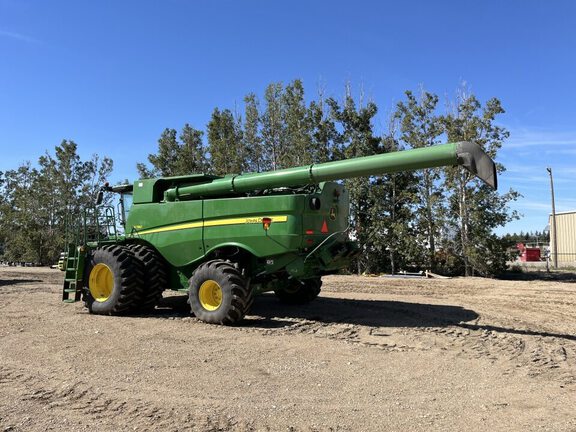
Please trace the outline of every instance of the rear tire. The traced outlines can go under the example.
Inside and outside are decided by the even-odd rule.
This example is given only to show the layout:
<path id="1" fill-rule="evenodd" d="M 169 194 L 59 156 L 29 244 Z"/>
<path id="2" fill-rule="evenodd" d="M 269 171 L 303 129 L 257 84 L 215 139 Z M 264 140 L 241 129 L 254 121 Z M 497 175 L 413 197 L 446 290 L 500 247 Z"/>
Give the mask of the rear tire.
<path id="1" fill-rule="evenodd" d="M 143 282 L 143 266 L 130 250 L 120 245 L 107 245 L 94 251 L 90 256 L 86 270 L 85 287 L 85 300 L 90 313 L 108 315 L 122 315 L 135 312 L 141 299 L 141 290 Z"/>
<path id="2" fill-rule="evenodd" d="M 152 248 L 148 246 L 137 244 L 132 244 L 127 246 L 134 254 L 137 259 L 142 263 L 144 272 L 144 283 L 142 287 L 142 294 L 137 308 L 144 312 L 152 311 L 159 303 L 162 298 L 162 292 L 168 287 L 168 275 L 166 269 L 166 265 L 161 256 Z"/>
<path id="3" fill-rule="evenodd" d="M 252 303 L 252 292 L 249 285 L 236 265 L 228 261 L 218 260 L 213 260 L 200 265 L 196 270 L 190 280 L 189 299 L 191 310 L 196 317 L 204 322 L 216 324 L 233 325 L 241 321 L 244 317 Z"/>
<path id="4" fill-rule="evenodd" d="M 288 304 L 306 304 L 317 298 L 321 290 L 322 281 L 321 278 L 314 278 L 300 281 L 295 280 L 289 288 L 278 289 L 274 291 L 280 300 L 282 302 Z"/>

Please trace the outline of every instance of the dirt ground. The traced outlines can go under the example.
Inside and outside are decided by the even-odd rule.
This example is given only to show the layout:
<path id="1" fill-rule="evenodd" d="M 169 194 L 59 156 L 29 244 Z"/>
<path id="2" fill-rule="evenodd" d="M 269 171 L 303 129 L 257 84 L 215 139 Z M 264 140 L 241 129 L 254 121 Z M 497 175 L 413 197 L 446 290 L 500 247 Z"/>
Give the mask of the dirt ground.
<path id="1" fill-rule="evenodd" d="M 305 307 L 282 307 L 273 295 L 261 295 L 241 327 L 224 327 L 205 324 L 189 316 L 185 295 L 166 295 L 161 307 L 152 315 L 137 317 L 90 316 L 81 304 L 60 303 L 62 274 L 57 270 L 1 267 L 0 276 L 0 431 L 90 430 L 211 431 L 429 431 L 496 431 L 576 431 L 576 280 L 552 281 L 502 281 L 476 278 L 441 280 L 401 279 L 340 276 L 326 277 L 320 298 Z"/>

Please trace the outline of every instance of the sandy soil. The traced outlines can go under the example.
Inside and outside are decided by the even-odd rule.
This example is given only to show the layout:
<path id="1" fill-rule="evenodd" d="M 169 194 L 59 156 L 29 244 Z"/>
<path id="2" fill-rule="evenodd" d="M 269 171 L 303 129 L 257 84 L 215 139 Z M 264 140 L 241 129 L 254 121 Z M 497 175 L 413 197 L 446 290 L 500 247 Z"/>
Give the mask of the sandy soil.
<path id="1" fill-rule="evenodd" d="M 61 273 L 56 270 L 0 267 L 0 431 L 86 430 L 231 431 L 263 430 L 282 431 L 409 431 L 539 430 L 576 431 L 576 284 L 571 281 L 499 281 L 476 278 L 443 280 L 404 280 L 384 278 L 326 277 L 321 297 L 305 307 L 282 307 L 273 295 L 260 296 L 242 327 L 223 327 L 205 324 L 188 315 L 185 295 L 168 295 L 155 313 L 144 317 L 110 317 L 89 315 L 81 304 L 60 303 Z"/>

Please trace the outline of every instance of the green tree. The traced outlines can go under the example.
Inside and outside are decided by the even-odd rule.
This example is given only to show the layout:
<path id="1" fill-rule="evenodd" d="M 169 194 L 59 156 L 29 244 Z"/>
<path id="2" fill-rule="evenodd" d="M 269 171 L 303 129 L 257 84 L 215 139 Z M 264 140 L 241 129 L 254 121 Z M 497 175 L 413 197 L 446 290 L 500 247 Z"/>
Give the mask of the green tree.
<path id="1" fill-rule="evenodd" d="M 300 166 L 312 163 L 314 159 L 314 153 L 311 148 L 311 137 L 308 110 L 305 104 L 304 97 L 304 88 L 301 80 L 297 79 L 287 85 L 282 95 L 282 106 L 284 129 L 284 137 L 283 141 L 286 147 L 280 154 L 282 167 Z"/>
<path id="2" fill-rule="evenodd" d="M 413 223 L 418 201 L 418 177 L 416 173 L 409 171 L 388 174 L 376 179 L 374 192 L 376 205 L 372 209 L 372 221 L 378 234 L 375 239 L 374 243 L 383 264 L 383 268 L 394 274 L 401 269 L 413 263 L 419 263 L 425 260 L 417 231 L 417 226 Z M 388 135 L 382 138 L 383 147 L 385 152 L 393 152 L 402 150 L 400 143 L 394 138 L 395 126 L 391 120 Z"/>
<path id="3" fill-rule="evenodd" d="M 511 189 L 505 193 L 501 194 L 491 189 L 466 170 L 459 167 L 445 169 L 444 188 L 449 191 L 448 222 L 455 235 L 446 238 L 463 262 L 465 275 L 472 275 L 476 272 L 485 275 L 501 271 L 505 266 L 506 255 L 503 247 L 492 233 L 495 228 L 519 217 L 515 211 L 510 211 L 508 204 L 518 198 L 519 194 Z M 474 95 L 470 94 L 465 88 L 460 90 L 452 110 L 440 119 L 450 142 L 469 141 L 478 144 L 494 160 L 510 132 L 495 123 L 496 117 L 505 111 L 497 98 L 489 99 L 483 107 Z M 503 165 L 497 163 L 497 171 L 501 174 L 504 170 Z"/>
<path id="4" fill-rule="evenodd" d="M 201 173 L 207 170 L 206 151 L 202 140 L 203 132 L 192 127 L 188 124 L 185 124 L 180 135 L 180 142 L 176 129 L 166 128 L 162 133 L 158 141 L 158 149 L 157 153 L 148 155 L 148 162 L 153 166 L 150 168 L 144 163 L 138 163 L 137 168 L 140 178 L 149 178 L 163 176 L 172 176 L 185 175 L 195 173 Z"/>
<path id="5" fill-rule="evenodd" d="M 254 93 L 250 93 L 244 98 L 245 106 L 245 110 L 243 134 L 243 145 L 246 152 L 247 162 L 247 170 L 253 172 L 260 172 L 267 169 L 262 142 L 262 137 L 260 131 L 260 119 L 258 99 Z"/>
<path id="6" fill-rule="evenodd" d="M 266 88 L 264 97 L 265 103 L 265 110 L 261 117 L 263 146 L 266 150 L 263 156 L 266 163 L 267 169 L 277 170 L 284 167 L 282 164 L 285 154 L 288 153 L 286 146 L 286 139 L 283 104 L 283 87 L 282 83 L 271 83 Z"/>
<path id="7" fill-rule="evenodd" d="M 333 159 L 334 147 L 337 135 L 336 126 L 330 114 L 329 109 L 326 109 L 326 102 L 322 91 L 319 91 L 318 100 L 310 102 L 307 113 L 307 121 L 309 126 L 310 142 L 310 151 L 313 162 L 318 163 L 326 162 Z"/>
<path id="8" fill-rule="evenodd" d="M 336 100 L 331 98 L 326 101 L 330 107 L 332 117 L 340 129 L 334 143 L 339 146 L 337 153 L 341 153 L 342 158 L 351 158 L 371 155 L 382 152 L 379 137 L 374 135 L 372 121 L 377 112 L 377 106 L 371 102 L 364 107 L 357 107 L 351 93 L 350 86 L 347 85 L 345 98 L 342 108 Z M 375 256 L 377 250 L 374 246 L 374 240 L 378 231 L 371 216 L 379 211 L 373 207 L 380 205 L 374 197 L 379 195 L 374 192 L 374 184 L 370 178 L 363 177 L 345 180 L 346 187 L 350 194 L 350 209 L 353 234 L 363 247 L 364 253 L 357 258 L 356 269 L 358 273 L 378 271 Z"/>
<path id="9" fill-rule="evenodd" d="M 5 215 L 6 207 L 6 195 L 7 195 L 5 186 L 6 180 L 3 172 L 0 170 L 0 257 L 2 257 L 4 253 L 4 247 L 6 240 L 6 224 L 7 224 Z"/>
<path id="10" fill-rule="evenodd" d="M 223 175 L 233 173 L 241 173 L 246 170 L 248 157 L 242 137 L 242 132 L 240 119 L 235 119 L 231 111 L 227 109 L 220 111 L 217 107 L 213 112 L 207 127 L 211 167 L 213 172 L 219 175 Z"/>
<path id="11" fill-rule="evenodd" d="M 401 139 L 408 146 L 414 148 L 428 147 L 439 143 L 439 139 L 443 131 L 438 117 L 435 113 L 439 98 L 433 94 L 423 91 L 419 98 L 410 91 L 405 91 L 406 101 L 397 104 L 395 115 L 400 121 Z M 444 198 L 440 181 L 441 169 L 426 169 L 418 172 L 418 192 L 420 199 L 415 211 L 417 231 L 426 241 L 427 252 L 425 266 L 436 271 L 435 257 L 436 253 L 436 240 L 439 236 L 442 225 L 443 203 Z"/>
<path id="12" fill-rule="evenodd" d="M 2 228 L 4 240 L 4 253 L 3 258 L 8 261 L 36 261 L 36 257 L 31 252 L 31 243 L 29 239 L 35 220 L 32 206 L 31 197 L 26 196 L 32 192 L 33 181 L 37 171 L 33 169 L 30 162 L 26 162 L 15 170 L 9 170 L 4 173 L 2 217 Z"/>
<path id="13" fill-rule="evenodd" d="M 83 162 L 77 152 L 77 143 L 65 140 L 55 148 L 55 156 L 47 153 L 39 158 L 37 168 L 28 162 L 16 169 L 7 171 L 4 178 L 3 191 L 4 198 L 0 207 L 4 242 L 4 258 L 11 261 L 29 261 L 44 264 L 54 263 L 63 247 L 67 224 L 80 217 L 83 209 L 93 204 L 98 189 L 106 180 L 112 169 L 112 161 L 108 158 L 101 159 L 95 155 L 89 160 Z"/>
<path id="14" fill-rule="evenodd" d="M 179 162 L 177 168 L 178 172 L 183 174 L 204 173 L 209 170 L 209 165 L 206 156 L 206 151 L 203 142 L 203 132 L 190 126 L 187 122 L 183 128 L 179 137 L 181 142 L 179 154 Z"/>
<path id="15" fill-rule="evenodd" d="M 174 129 L 166 128 L 162 133 L 158 141 L 158 152 L 155 154 L 148 154 L 148 160 L 152 166 L 151 170 L 143 163 L 137 163 L 137 169 L 141 178 L 148 178 L 160 176 L 172 176 L 179 175 L 177 163 L 180 151 L 180 146 L 177 140 L 177 131 Z"/>

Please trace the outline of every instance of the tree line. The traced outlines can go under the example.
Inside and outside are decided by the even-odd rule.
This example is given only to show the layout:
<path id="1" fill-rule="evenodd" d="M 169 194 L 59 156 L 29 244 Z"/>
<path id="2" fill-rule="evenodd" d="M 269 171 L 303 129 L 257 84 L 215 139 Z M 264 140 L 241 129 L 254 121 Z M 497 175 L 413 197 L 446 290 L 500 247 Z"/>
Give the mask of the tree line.
<path id="1" fill-rule="evenodd" d="M 47 265 L 56 263 L 60 253 L 64 249 L 66 226 L 82 214 L 82 210 L 93 205 L 95 195 L 112 172 L 113 163 L 110 158 L 94 155 L 88 160 L 83 161 L 78 154 L 78 146 L 74 141 L 64 140 L 55 149 L 54 155 L 47 153 L 39 157 L 35 167 L 28 161 L 16 169 L 0 172 L 0 259 L 13 262 L 29 262 Z"/>
<path id="2" fill-rule="evenodd" d="M 520 233 L 508 233 L 502 236 L 502 240 L 510 246 L 514 246 L 518 243 L 522 243 L 541 244 L 545 244 L 550 243 L 550 234 L 548 230 L 544 231 L 537 231 L 520 231 Z"/>
<path id="3" fill-rule="evenodd" d="M 482 103 L 465 88 L 460 88 L 454 100 L 443 101 L 435 94 L 422 90 L 417 92 L 407 91 L 384 121 L 383 131 L 376 130 L 378 107 L 374 101 L 355 96 L 350 85 L 346 85 L 342 100 L 326 96 L 321 90 L 312 98 L 307 98 L 302 80 L 295 80 L 287 84 L 271 82 L 260 97 L 253 92 L 245 96 L 241 109 L 215 108 L 204 130 L 185 124 L 179 131 L 168 127 L 159 135 L 157 152 L 148 155 L 147 161 L 136 164 L 140 177 L 169 176 L 203 172 L 221 175 L 230 173 L 257 172 L 429 146 L 448 141 L 472 141 L 479 145 L 494 159 L 509 133 L 497 123 L 497 117 L 505 112 L 499 100 L 494 98 Z M 519 196 L 512 190 L 501 193 L 492 190 L 461 168 L 448 167 L 345 180 L 351 199 L 351 233 L 360 243 L 363 251 L 349 271 L 360 273 L 396 272 L 402 269 L 423 268 L 446 274 L 487 275 L 505 270 L 506 246 L 492 231 L 519 216 L 507 206 Z M 57 209 L 56 225 L 62 222 L 63 214 L 89 204 L 77 193 L 83 188 L 92 188 L 109 175 L 112 168 L 111 160 L 96 158 L 86 163 L 72 158 L 85 171 L 75 179 L 60 178 L 62 185 L 67 181 L 78 182 L 66 195 L 53 202 Z M 0 188 L 13 191 L 0 203 L 0 217 L 15 220 L 22 209 L 15 195 L 26 194 L 27 183 L 13 179 L 24 166 L 0 176 Z M 32 255 L 42 262 L 53 257 L 57 250 L 29 249 L 25 242 L 14 241 L 15 232 L 25 226 L 12 223 L 11 229 L 0 231 L 5 256 Z M 43 178 L 49 173 L 39 162 L 39 168 L 28 167 L 33 176 Z M 42 156 L 61 164 L 58 147 L 56 157 Z M 37 229 L 48 227 L 43 219 Z M 504 172 L 504 166 L 497 164 L 498 172 Z M 63 142 L 68 146 L 76 145 L 71 142 Z"/>

